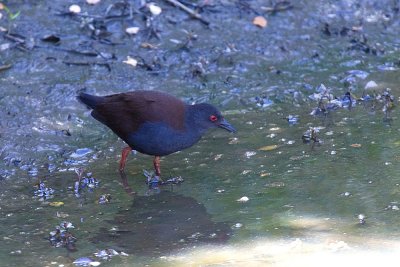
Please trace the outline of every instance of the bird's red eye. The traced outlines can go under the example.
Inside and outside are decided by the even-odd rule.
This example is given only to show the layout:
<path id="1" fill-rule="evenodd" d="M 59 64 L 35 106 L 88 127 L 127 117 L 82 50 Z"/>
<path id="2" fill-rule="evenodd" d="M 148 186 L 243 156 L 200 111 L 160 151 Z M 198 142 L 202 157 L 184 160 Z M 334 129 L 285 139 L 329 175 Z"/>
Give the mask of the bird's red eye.
<path id="1" fill-rule="evenodd" d="M 209 119 L 210 119 L 210 121 L 214 122 L 218 120 L 218 119 L 215 115 L 211 115 Z"/>

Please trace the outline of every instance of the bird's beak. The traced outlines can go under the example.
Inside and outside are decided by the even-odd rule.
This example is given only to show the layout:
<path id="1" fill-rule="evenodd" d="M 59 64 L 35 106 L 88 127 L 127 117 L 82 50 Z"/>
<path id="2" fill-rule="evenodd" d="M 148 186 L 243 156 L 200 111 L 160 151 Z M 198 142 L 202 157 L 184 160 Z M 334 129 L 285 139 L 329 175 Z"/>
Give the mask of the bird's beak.
<path id="1" fill-rule="evenodd" d="M 236 129 L 229 123 L 224 119 L 223 119 L 219 122 L 218 127 L 220 127 L 230 132 L 231 132 L 235 133 L 236 131 Z"/>

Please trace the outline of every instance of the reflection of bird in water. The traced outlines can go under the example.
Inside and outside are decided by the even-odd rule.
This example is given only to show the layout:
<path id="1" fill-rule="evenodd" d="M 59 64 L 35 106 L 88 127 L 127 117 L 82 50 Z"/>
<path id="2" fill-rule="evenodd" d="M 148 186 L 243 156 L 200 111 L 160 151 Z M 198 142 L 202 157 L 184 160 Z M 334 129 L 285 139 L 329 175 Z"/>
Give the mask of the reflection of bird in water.
<path id="1" fill-rule="evenodd" d="M 228 240 L 232 230 L 229 224 L 222 222 L 214 222 L 204 206 L 195 199 L 172 192 L 163 190 L 158 194 L 147 196 L 134 196 L 132 206 L 128 209 L 119 211 L 115 218 L 111 221 L 109 221 L 110 227 L 106 226 L 99 230 L 98 234 L 91 239 L 95 243 L 112 243 L 114 247 L 130 254 L 156 256 L 160 256 L 170 252 L 195 245 L 206 244 L 219 244 L 224 243 Z M 112 225 L 113 231 L 108 230 Z"/>

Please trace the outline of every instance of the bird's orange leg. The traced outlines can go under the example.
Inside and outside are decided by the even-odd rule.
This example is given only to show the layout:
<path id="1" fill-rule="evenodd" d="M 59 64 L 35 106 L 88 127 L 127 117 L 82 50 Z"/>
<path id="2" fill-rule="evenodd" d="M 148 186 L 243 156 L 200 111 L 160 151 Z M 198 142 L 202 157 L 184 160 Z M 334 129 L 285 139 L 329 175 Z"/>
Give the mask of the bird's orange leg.
<path id="1" fill-rule="evenodd" d="M 129 147 L 125 147 L 122 151 L 121 159 L 119 165 L 119 169 L 120 171 L 124 171 L 125 166 L 128 155 L 131 153 L 132 149 L 132 148 L 128 146 Z"/>
<path id="2" fill-rule="evenodd" d="M 160 165 L 160 158 L 159 156 L 155 156 L 154 160 L 153 161 L 155 172 L 156 176 L 159 176 L 159 178 L 161 174 Z"/>

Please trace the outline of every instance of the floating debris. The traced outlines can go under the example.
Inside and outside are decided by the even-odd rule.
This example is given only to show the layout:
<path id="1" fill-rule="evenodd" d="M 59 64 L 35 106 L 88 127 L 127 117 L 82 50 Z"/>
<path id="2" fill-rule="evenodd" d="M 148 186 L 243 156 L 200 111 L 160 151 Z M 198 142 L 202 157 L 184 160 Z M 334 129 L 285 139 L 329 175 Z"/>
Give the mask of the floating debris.
<path id="1" fill-rule="evenodd" d="M 297 124 L 299 120 L 298 115 L 288 115 L 286 118 L 287 122 L 288 120 L 289 125 L 293 125 Z"/>
<path id="2" fill-rule="evenodd" d="M 86 187 L 92 189 L 98 187 L 99 183 L 99 182 L 96 178 L 90 177 L 91 175 L 91 173 L 87 173 L 87 176 L 89 177 L 84 177 L 81 181 L 81 188 L 85 188 Z"/>
<path id="3" fill-rule="evenodd" d="M 99 204 L 105 204 L 110 203 L 110 202 L 112 198 L 110 194 L 103 194 L 105 195 L 101 195 L 98 201 Z"/>
<path id="4" fill-rule="evenodd" d="M 69 217 L 69 214 L 64 212 L 58 212 L 57 210 L 56 216 L 59 218 L 64 218 Z"/>
<path id="5" fill-rule="evenodd" d="M 252 173 L 252 170 L 243 170 L 241 173 L 242 175 L 246 175 Z"/>
<path id="6" fill-rule="evenodd" d="M 396 211 L 400 210 L 399 205 L 398 207 L 397 203 L 393 203 L 395 202 L 392 203 L 386 207 L 385 208 L 384 210 L 392 210 Z"/>
<path id="7" fill-rule="evenodd" d="M 359 70 L 350 70 L 346 72 L 349 73 L 347 74 L 353 75 L 358 78 L 362 79 L 366 79 L 369 75 L 369 73 L 365 71 Z"/>
<path id="8" fill-rule="evenodd" d="M 244 225 L 241 223 L 237 223 L 233 225 L 232 228 L 232 229 L 236 229 L 234 228 L 238 229 L 242 227 Z"/>
<path id="9" fill-rule="evenodd" d="M 385 116 L 384 119 L 386 120 L 390 120 L 391 111 L 393 110 L 395 106 L 394 103 L 394 96 L 391 94 L 390 93 L 391 89 L 389 88 L 388 87 L 378 99 L 382 102 L 383 102 L 383 106 L 382 111 L 383 111 Z"/>
<path id="10" fill-rule="evenodd" d="M 64 229 L 70 229 L 75 228 L 72 223 L 67 221 L 64 221 L 60 223 L 60 227 L 62 227 Z"/>
<path id="11" fill-rule="evenodd" d="M 352 107 L 356 106 L 357 102 L 356 97 L 350 92 L 346 92 L 344 96 L 341 97 L 338 101 L 340 104 L 342 108 L 347 108 L 351 109 Z"/>
<path id="12" fill-rule="evenodd" d="M 281 188 L 285 187 L 285 183 L 283 182 L 273 182 L 265 184 L 265 187 L 270 188 Z"/>
<path id="13" fill-rule="evenodd" d="M 68 249 L 66 250 L 72 251 L 76 251 L 75 243 L 77 239 L 70 233 L 69 229 L 73 229 L 74 227 L 71 222 L 63 221 L 63 223 L 62 221 L 58 227 L 57 225 L 55 230 L 50 232 L 49 235 L 49 240 L 52 246 L 57 247 L 64 247 Z"/>
<path id="14" fill-rule="evenodd" d="M 227 143 L 230 144 L 238 144 L 239 143 L 239 139 L 237 137 L 234 137 L 229 139 L 230 141 Z"/>
<path id="15" fill-rule="evenodd" d="M 367 82 L 366 86 L 365 84 L 365 89 L 372 89 L 378 87 L 378 84 L 374 81 L 370 80 L 372 81 Z"/>
<path id="16" fill-rule="evenodd" d="M 351 193 L 346 191 L 346 192 L 340 194 L 340 196 L 347 197 L 351 196 Z"/>
<path id="17" fill-rule="evenodd" d="M 76 172 L 78 176 L 78 180 L 74 182 L 74 192 L 77 197 L 79 197 L 81 192 L 81 191 L 86 189 L 87 191 L 91 192 L 96 188 L 98 187 L 100 183 L 96 178 L 92 177 L 92 173 L 90 172 L 86 173 L 86 177 L 82 177 L 84 172 L 82 168 L 78 168 L 74 170 Z"/>
<path id="18" fill-rule="evenodd" d="M 258 149 L 258 150 L 263 151 L 269 151 L 277 149 L 279 146 L 277 145 L 267 145 L 269 146 L 264 146 Z"/>
<path id="19" fill-rule="evenodd" d="M 81 267 L 92 266 L 99 266 L 101 263 L 90 258 L 86 257 L 82 257 L 77 259 L 73 262 L 76 266 L 83 266 Z"/>
<path id="20" fill-rule="evenodd" d="M 245 196 L 241 197 L 242 198 L 235 200 L 238 202 L 244 203 L 249 201 L 249 198 L 246 196 Z"/>
<path id="21" fill-rule="evenodd" d="M 270 100 L 268 96 L 260 96 L 262 97 L 257 96 L 253 98 L 251 98 L 252 102 L 254 102 L 257 106 L 262 108 L 266 108 L 274 104 L 275 103 L 271 100 Z"/>
<path id="22" fill-rule="evenodd" d="M 268 131 L 272 131 L 279 132 L 281 131 L 281 128 L 279 127 L 273 127 L 268 129 L 270 130 Z"/>
<path id="23" fill-rule="evenodd" d="M 309 144 L 312 140 L 312 147 L 314 147 L 315 143 L 321 143 L 321 140 L 318 138 L 317 133 L 319 132 L 319 128 L 317 127 L 311 127 L 303 134 L 302 139 L 304 144 Z"/>
<path id="24" fill-rule="evenodd" d="M 366 218 L 364 214 L 359 214 L 358 216 L 359 224 L 364 225 L 366 222 L 365 218 Z"/>
<path id="25" fill-rule="evenodd" d="M 53 198 L 54 191 L 55 190 L 49 187 L 46 187 L 44 182 L 40 181 L 35 187 L 38 189 L 34 191 L 34 195 L 40 198 L 41 201 L 48 199 Z"/>
<path id="26" fill-rule="evenodd" d="M 248 158 L 249 158 L 257 154 L 255 151 L 248 151 L 246 152 L 245 153 L 245 157 Z"/>
<path id="27" fill-rule="evenodd" d="M 217 161 L 217 160 L 222 159 L 220 158 L 224 155 L 222 154 L 217 154 L 216 156 L 215 154 L 214 160 Z"/>
<path id="28" fill-rule="evenodd" d="M 108 260 L 115 256 L 120 255 L 120 253 L 113 249 L 103 249 L 105 250 L 101 250 L 93 254 L 97 257 L 102 259 L 103 260 Z"/>

